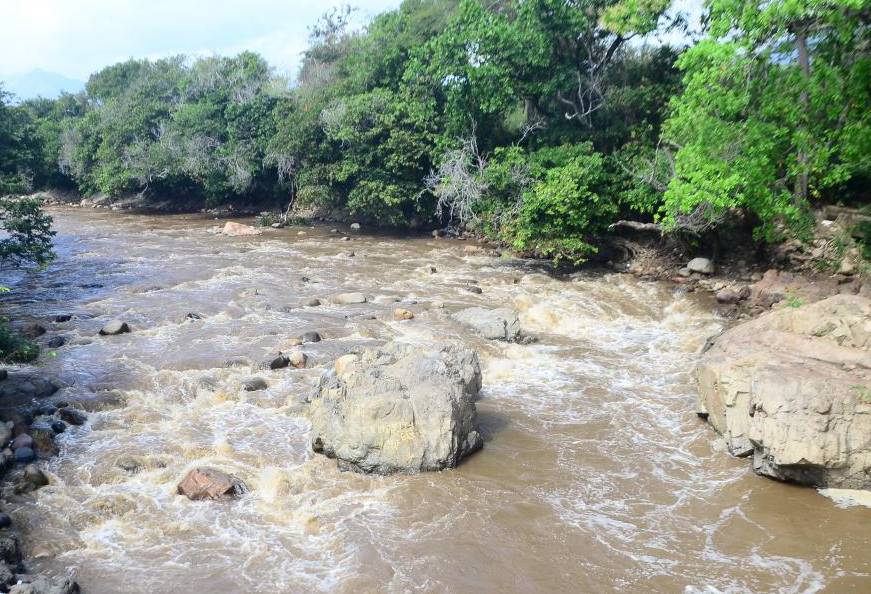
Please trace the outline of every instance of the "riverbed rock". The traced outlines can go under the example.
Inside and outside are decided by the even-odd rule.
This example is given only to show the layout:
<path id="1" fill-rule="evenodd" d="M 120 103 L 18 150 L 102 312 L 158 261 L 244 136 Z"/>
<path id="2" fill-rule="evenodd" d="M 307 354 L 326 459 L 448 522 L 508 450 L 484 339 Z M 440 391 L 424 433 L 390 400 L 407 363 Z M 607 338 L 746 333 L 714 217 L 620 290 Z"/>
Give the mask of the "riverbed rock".
<path id="1" fill-rule="evenodd" d="M 131 332 L 131 328 L 126 322 L 119 319 L 113 319 L 103 326 L 99 332 L 100 335 L 118 335 Z"/>
<path id="2" fill-rule="evenodd" d="M 13 451 L 22 448 L 33 448 L 34 441 L 32 437 L 27 433 L 23 433 L 15 437 L 12 442 L 11 446 Z"/>
<path id="3" fill-rule="evenodd" d="M 288 363 L 295 368 L 305 368 L 307 364 L 307 355 L 300 351 L 291 351 L 287 356 Z"/>
<path id="4" fill-rule="evenodd" d="M 413 312 L 407 309 L 401 308 L 396 308 L 393 312 L 393 320 L 398 321 L 410 320 L 415 317 Z"/>
<path id="5" fill-rule="evenodd" d="M 19 403 L 23 404 L 33 399 L 41 399 L 50 396 L 59 390 L 63 386 L 56 380 L 37 373 L 24 371 L 10 373 L 7 379 L 0 384 L 0 402 L 11 405 Z"/>
<path id="6" fill-rule="evenodd" d="M 178 494 L 183 495 L 192 500 L 205 500 L 237 497 L 247 492 L 247 488 L 241 480 L 234 476 L 210 467 L 198 467 L 189 471 L 178 485 L 177 490 Z"/>
<path id="7" fill-rule="evenodd" d="M 66 344 L 66 338 L 63 336 L 55 336 L 47 341 L 46 346 L 53 349 L 60 348 Z"/>
<path id="8" fill-rule="evenodd" d="M 809 305 L 778 310 L 731 329 L 721 335 L 703 357 L 697 370 L 699 385 L 699 412 L 724 437 L 730 453 L 737 456 L 752 456 L 754 470 L 759 474 L 819 487 L 871 489 L 871 300 L 855 295 L 838 295 Z"/>
<path id="9" fill-rule="evenodd" d="M 511 342 L 517 341 L 521 336 L 521 330 L 518 311 L 508 308 L 489 309 L 478 307 L 472 307 L 456 312 L 453 316 L 456 320 L 468 326 L 481 336 L 490 340 L 499 340 Z"/>
<path id="10" fill-rule="evenodd" d="M 50 425 L 41 422 L 30 427 L 30 433 L 33 448 L 39 455 L 50 456 L 56 455 L 59 451 L 57 445 L 54 440 L 56 434 Z"/>
<path id="11" fill-rule="evenodd" d="M 263 390 L 267 389 L 268 385 L 266 381 L 262 378 L 258 377 L 251 377 L 243 380 L 242 385 L 243 390 L 248 391 L 256 391 Z"/>
<path id="12" fill-rule="evenodd" d="M 299 336 L 300 344 L 321 342 L 322 338 L 318 332 L 313 331 L 309 331 L 304 333 Z"/>
<path id="13" fill-rule="evenodd" d="M 68 424 L 78 426 L 82 425 L 87 421 L 87 417 L 85 413 L 77 409 L 69 407 L 63 407 L 58 412 L 59 417 Z"/>
<path id="14" fill-rule="evenodd" d="M 368 299 L 363 293 L 357 292 L 350 293 L 346 293 L 335 295 L 331 298 L 332 303 L 340 305 L 353 304 L 359 304 L 366 303 Z"/>
<path id="15" fill-rule="evenodd" d="M 28 464 L 25 468 L 22 476 L 15 486 L 15 492 L 20 494 L 35 491 L 49 484 L 49 480 L 43 471 L 33 464 Z"/>
<path id="16" fill-rule="evenodd" d="M 72 578 L 66 577 L 49 578 L 44 576 L 27 576 L 33 581 L 18 583 L 10 588 L 9 594 L 80 594 L 80 587 Z"/>
<path id="17" fill-rule="evenodd" d="M 330 371 L 323 375 L 311 404 L 312 442 L 314 451 L 338 460 L 340 467 L 364 473 L 410 473 L 455 467 L 462 458 L 480 449 L 483 442 L 478 430 L 475 401 L 481 386 L 481 373 L 477 352 L 453 343 L 443 343 L 425 346 L 399 343 L 388 343 L 382 347 L 364 350 L 361 354 L 341 357 Z"/>
<path id="18" fill-rule="evenodd" d="M 36 455 L 32 448 L 26 447 L 22 447 L 14 450 L 14 461 L 19 464 L 27 464 L 32 462 L 36 460 Z"/>
<path id="19" fill-rule="evenodd" d="M 227 221 L 221 231 L 223 235 L 232 237 L 243 236 L 248 236 L 259 235 L 262 231 L 252 226 L 231 221 Z"/>
<path id="20" fill-rule="evenodd" d="M 713 263 L 709 258 L 697 257 L 690 260 L 685 267 L 692 273 L 693 272 L 706 275 L 712 275 L 715 271 L 715 267 Z"/>

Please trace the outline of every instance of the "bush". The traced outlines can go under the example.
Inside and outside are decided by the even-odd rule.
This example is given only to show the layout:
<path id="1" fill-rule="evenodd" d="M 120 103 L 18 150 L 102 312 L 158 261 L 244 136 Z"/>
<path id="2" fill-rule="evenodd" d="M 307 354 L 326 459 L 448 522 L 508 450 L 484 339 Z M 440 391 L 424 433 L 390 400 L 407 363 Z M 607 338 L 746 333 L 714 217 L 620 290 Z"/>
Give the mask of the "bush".
<path id="1" fill-rule="evenodd" d="M 0 318 L 0 360 L 5 362 L 20 363 L 26 363 L 35 360 L 39 354 L 39 347 L 33 342 L 15 333 L 10 327 L 7 318 Z"/>
<path id="2" fill-rule="evenodd" d="M 523 200 L 515 226 L 508 230 L 513 246 L 521 250 L 530 250 L 539 255 L 554 258 L 557 262 L 565 260 L 578 264 L 597 251 L 591 242 L 593 235 L 607 227 L 617 212 L 617 206 L 607 193 L 603 155 L 592 151 L 589 145 L 573 145 L 541 150 L 533 156 L 533 174 L 547 165 L 555 165 L 544 170 L 542 178 L 523 194 Z"/>

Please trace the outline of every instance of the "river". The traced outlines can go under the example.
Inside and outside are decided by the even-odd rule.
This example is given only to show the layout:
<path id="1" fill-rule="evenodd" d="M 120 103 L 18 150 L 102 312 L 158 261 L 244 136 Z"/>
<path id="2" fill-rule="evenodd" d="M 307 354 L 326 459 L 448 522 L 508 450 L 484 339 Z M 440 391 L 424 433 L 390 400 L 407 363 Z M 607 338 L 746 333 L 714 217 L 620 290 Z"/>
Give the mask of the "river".
<path id="1" fill-rule="evenodd" d="M 217 222 L 204 216 L 143 216 L 104 211 L 56 208 L 57 260 L 41 273 L 6 275 L 5 309 L 13 316 L 75 314 L 74 320 L 54 326 L 69 342 L 41 365 L 71 385 L 57 396 L 92 410 L 87 424 L 60 435 L 61 454 L 47 463 L 51 485 L 8 506 L 22 532 L 31 567 L 59 573 L 73 567 L 86 594 L 389 592 L 608 593 L 871 592 L 871 509 L 840 508 L 814 491 L 756 477 L 746 462 L 723 454 L 709 427 L 696 417 L 692 369 L 703 341 L 722 327 L 708 300 L 618 273 L 553 278 L 542 263 L 463 253 L 463 242 L 355 234 L 350 242 L 324 228 L 270 230 L 258 237 L 227 238 L 210 231 Z M 338 471 L 335 463 L 311 452 L 305 399 L 325 365 L 352 349 L 391 339 L 424 343 L 447 336 L 479 350 L 485 379 L 479 409 L 486 446 L 454 470 L 413 476 L 373 477 Z M 492 307 L 514 304 L 537 344 L 513 345 L 483 341 L 450 319 L 449 313 L 469 305 Z M 235 502 L 193 502 L 175 493 L 175 486 L 189 467 L 213 465 L 241 477 L 251 491 Z M 269 371 L 257 368 L 298 334 L 318 330 L 325 340 L 305 346 L 312 368 Z M 412 321 L 392 321 L 393 303 L 304 307 L 307 300 L 350 290 L 397 298 L 417 315 Z M 128 320 L 134 332 L 116 337 L 95 336 L 102 324 L 115 316 Z M 243 392 L 239 381 L 256 373 L 270 382 L 266 391 Z M 132 456 L 142 468 L 132 474 L 118 465 Z M 483 293 L 466 290 L 475 279 Z"/>

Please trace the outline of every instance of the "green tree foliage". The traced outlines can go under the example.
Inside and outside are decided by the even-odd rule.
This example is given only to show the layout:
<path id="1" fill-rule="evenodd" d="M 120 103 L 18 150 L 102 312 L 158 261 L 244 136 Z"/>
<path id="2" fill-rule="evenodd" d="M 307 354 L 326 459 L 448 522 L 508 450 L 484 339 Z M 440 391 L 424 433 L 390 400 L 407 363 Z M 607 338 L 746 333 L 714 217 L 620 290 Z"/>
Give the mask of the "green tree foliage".
<path id="1" fill-rule="evenodd" d="M 710 36 L 682 54 L 677 64 L 684 74 L 684 92 L 673 102 L 672 115 L 665 128 L 664 138 L 677 148 L 673 178 L 665 195 L 665 219 L 671 227 L 684 224 L 703 225 L 722 217 L 731 209 L 742 208 L 758 217 L 760 236 L 772 241 L 787 231 L 800 231 L 807 220 L 809 200 L 842 192 L 848 181 L 859 178 L 867 181 L 871 172 L 871 56 L 868 43 L 869 3 L 863 0 L 782 0 L 762 3 L 745 0 L 712 0 L 709 5 Z"/>
<path id="2" fill-rule="evenodd" d="M 405 0 L 397 9 L 381 13 L 363 28 L 354 27 L 355 12 L 349 8 L 331 9 L 314 26 L 295 85 L 275 76 L 262 58 L 249 52 L 229 58 L 133 60 L 110 66 L 92 76 L 84 93 L 2 107 L 0 181 L 8 190 L 73 183 L 84 193 L 135 194 L 211 204 L 277 201 L 337 211 L 377 224 L 403 226 L 422 224 L 472 227 L 525 251 L 576 262 L 595 252 L 597 235 L 618 218 L 661 219 L 667 228 L 702 233 L 740 209 L 756 217 L 760 237 L 768 239 L 802 230 L 811 200 L 847 196 L 862 200 L 871 167 L 869 91 L 868 0 L 708 0 L 704 38 L 685 51 L 658 42 L 660 34 L 678 32 L 681 22 L 665 0 Z"/>

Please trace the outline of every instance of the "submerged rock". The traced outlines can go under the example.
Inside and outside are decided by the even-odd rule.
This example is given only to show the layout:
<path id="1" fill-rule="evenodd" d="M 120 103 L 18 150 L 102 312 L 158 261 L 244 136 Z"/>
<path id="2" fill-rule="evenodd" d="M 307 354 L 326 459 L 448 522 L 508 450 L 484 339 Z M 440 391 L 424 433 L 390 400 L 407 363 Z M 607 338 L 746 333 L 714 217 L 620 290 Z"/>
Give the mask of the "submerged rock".
<path id="1" fill-rule="evenodd" d="M 753 469 L 760 474 L 813 486 L 866 489 L 871 488 L 871 300 L 856 296 L 840 295 L 806 306 L 773 312 L 724 332 L 703 357 L 698 368 L 699 392 L 699 414 L 708 420 L 724 437 L 730 453 L 737 456 L 753 456 Z"/>
<path id="2" fill-rule="evenodd" d="M 332 297 L 332 302 L 339 305 L 354 304 L 361 304 L 367 302 L 367 298 L 363 293 L 357 292 L 350 293 L 345 293 L 336 295 Z"/>
<path id="3" fill-rule="evenodd" d="M 459 311 L 453 315 L 454 319 L 468 326 L 483 337 L 492 340 L 501 340 L 510 342 L 517 341 L 521 336 L 521 330 L 518 311 L 509 308 L 489 309 L 477 307 L 473 307 Z"/>
<path id="4" fill-rule="evenodd" d="M 100 335 L 117 335 L 131 332 L 131 329 L 127 323 L 119 319 L 110 320 L 106 325 L 105 324 L 99 332 Z"/>
<path id="5" fill-rule="evenodd" d="M 252 236 L 261 234 L 262 231 L 252 226 L 230 221 L 227 221 L 221 231 L 223 235 L 232 237 L 241 236 Z"/>
<path id="6" fill-rule="evenodd" d="M 183 495 L 192 500 L 203 500 L 236 497 L 247 492 L 247 488 L 241 480 L 234 476 L 210 467 L 198 467 L 189 471 L 176 488 L 179 495 Z"/>
<path id="7" fill-rule="evenodd" d="M 429 347 L 389 342 L 384 347 L 365 350 L 361 355 L 346 355 L 337 360 L 332 370 L 323 375 L 311 404 L 313 451 L 338 459 L 341 467 L 361 472 L 385 474 L 399 472 L 410 473 L 455 467 L 462 458 L 480 449 L 484 443 L 478 431 L 475 401 L 481 386 L 481 373 L 477 354 L 472 350 L 449 342 Z"/>
<path id="8" fill-rule="evenodd" d="M 86 414 L 74 408 L 67 407 L 59 409 L 58 414 L 61 419 L 62 420 L 71 425 L 83 425 L 87 420 Z"/>
<path id="9" fill-rule="evenodd" d="M 393 313 L 393 319 L 397 321 L 410 320 L 415 317 L 413 312 L 407 309 L 401 308 L 396 308 Z"/>
<path id="10" fill-rule="evenodd" d="M 42 576 L 35 576 L 30 582 L 17 584 L 11 587 L 8 594 L 80 594 L 80 588 L 77 583 L 68 577 L 64 578 L 49 578 Z"/>
<path id="11" fill-rule="evenodd" d="M 242 388 L 246 391 L 256 391 L 263 390 L 267 389 L 268 385 L 266 381 L 262 378 L 258 377 L 251 377 L 243 380 L 242 384 Z"/>

